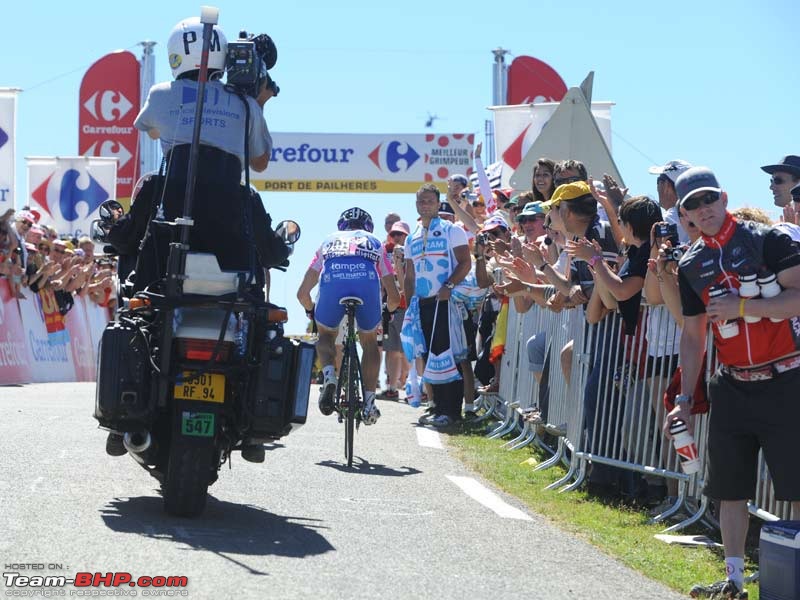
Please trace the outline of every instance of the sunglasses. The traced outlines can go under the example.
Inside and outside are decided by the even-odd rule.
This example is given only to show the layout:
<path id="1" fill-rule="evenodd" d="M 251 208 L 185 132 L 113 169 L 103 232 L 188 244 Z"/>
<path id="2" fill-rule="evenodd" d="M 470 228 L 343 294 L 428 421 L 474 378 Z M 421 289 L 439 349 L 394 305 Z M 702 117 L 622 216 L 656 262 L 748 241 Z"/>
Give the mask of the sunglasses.
<path id="1" fill-rule="evenodd" d="M 392 238 L 405 236 L 409 234 L 407 234 L 403 232 L 399 232 L 395 231 L 396 232 L 392 232 L 389 234 Z"/>
<path id="2" fill-rule="evenodd" d="M 64 254 L 65 252 L 65 250 L 58 248 L 53 248 L 52 251 L 52 253 L 57 254 Z"/>
<path id="3" fill-rule="evenodd" d="M 690 211 L 695 210 L 700 207 L 701 204 L 706 205 L 711 205 L 720 199 L 720 194 L 716 192 L 707 192 L 695 195 L 683 201 L 682 206 L 686 211 Z"/>
<path id="4" fill-rule="evenodd" d="M 22 225 L 23 225 L 29 228 L 33 226 L 33 222 L 26 220 L 21 220 Z"/>
<path id="5" fill-rule="evenodd" d="M 520 217 L 518 218 L 518 222 L 522 224 L 539 220 L 543 220 L 545 219 L 544 215 L 535 215 L 531 216 L 526 216 Z"/>
<path id="6" fill-rule="evenodd" d="M 560 185 L 581 181 L 583 179 L 578 176 L 569 176 L 571 177 L 558 178 L 554 178 L 554 182 L 557 188 Z"/>
<path id="7" fill-rule="evenodd" d="M 39 251 L 45 253 L 49 253 L 50 251 L 50 247 L 44 244 L 41 244 L 37 246 L 37 247 Z"/>
<path id="8" fill-rule="evenodd" d="M 485 203 L 481 201 L 473 201 L 472 204 L 473 207 L 485 207 Z"/>
<path id="9" fill-rule="evenodd" d="M 770 180 L 772 184 L 777 185 L 782 185 L 788 181 L 782 177 L 778 176 L 773 176 Z"/>

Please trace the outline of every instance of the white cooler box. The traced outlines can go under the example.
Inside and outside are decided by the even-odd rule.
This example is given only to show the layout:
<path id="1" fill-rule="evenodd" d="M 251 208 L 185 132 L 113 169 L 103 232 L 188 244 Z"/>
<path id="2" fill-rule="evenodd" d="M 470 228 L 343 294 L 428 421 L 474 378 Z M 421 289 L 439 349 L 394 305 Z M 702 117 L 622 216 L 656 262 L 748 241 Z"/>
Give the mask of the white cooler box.
<path id="1" fill-rule="evenodd" d="M 800 521 L 786 521 L 766 522 L 762 527 L 760 535 L 759 558 L 759 574 L 760 596 L 761 600 L 800 600 Z"/>

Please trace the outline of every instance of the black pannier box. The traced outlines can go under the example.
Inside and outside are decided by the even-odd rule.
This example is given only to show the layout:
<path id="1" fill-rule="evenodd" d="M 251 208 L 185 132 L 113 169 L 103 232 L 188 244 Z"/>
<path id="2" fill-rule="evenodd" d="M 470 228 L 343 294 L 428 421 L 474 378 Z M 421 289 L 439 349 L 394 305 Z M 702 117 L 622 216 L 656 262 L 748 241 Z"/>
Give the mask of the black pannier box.
<path id="1" fill-rule="evenodd" d="M 94 416 L 102 426 L 122 431 L 133 430 L 147 422 L 149 417 L 150 369 L 148 350 L 144 340 L 134 327 L 116 322 L 111 322 L 106 327 L 102 335 L 98 354 L 97 381 Z"/>
<path id="2" fill-rule="evenodd" d="M 269 344 L 262 350 L 261 363 L 252 375 L 248 392 L 248 411 L 250 419 L 249 435 L 271 437 L 286 435 L 290 430 L 299 428 L 306 422 L 309 399 L 311 375 L 315 357 L 315 347 L 311 344 L 293 339 L 281 338 Z"/>

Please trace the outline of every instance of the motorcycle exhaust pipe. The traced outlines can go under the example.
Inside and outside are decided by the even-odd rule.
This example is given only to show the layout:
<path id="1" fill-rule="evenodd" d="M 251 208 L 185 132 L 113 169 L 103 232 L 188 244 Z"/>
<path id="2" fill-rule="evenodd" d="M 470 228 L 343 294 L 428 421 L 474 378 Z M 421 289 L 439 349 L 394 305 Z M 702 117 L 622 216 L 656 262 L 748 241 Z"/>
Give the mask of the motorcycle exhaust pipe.
<path id="1" fill-rule="evenodd" d="M 125 432 L 123 440 L 123 444 L 127 451 L 132 454 L 139 454 L 144 452 L 152 445 L 152 439 L 150 433 L 146 431 L 141 432 Z"/>

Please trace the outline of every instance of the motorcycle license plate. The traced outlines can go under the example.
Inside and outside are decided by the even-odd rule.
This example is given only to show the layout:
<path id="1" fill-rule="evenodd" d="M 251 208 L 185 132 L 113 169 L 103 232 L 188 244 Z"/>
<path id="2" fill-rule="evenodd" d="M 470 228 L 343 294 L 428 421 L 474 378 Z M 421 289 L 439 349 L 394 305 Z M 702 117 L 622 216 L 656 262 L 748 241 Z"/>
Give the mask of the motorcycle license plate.
<path id="1" fill-rule="evenodd" d="M 225 389 L 225 375 L 208 373 L 191 376 L 191 372 L 187 371 L 183 373 L 185 380 L 175 385 L 174 390 L 174 399 L 191 400 L 219 403 L 224 403 Z"/>
<path id="2" fill-rule="evenodd" d="M 214 413 L 200 413 L 184 411 L 182 414 L 181 427 L 181 434 L 187 436 L 210 437 L 214 434 Z"/>

